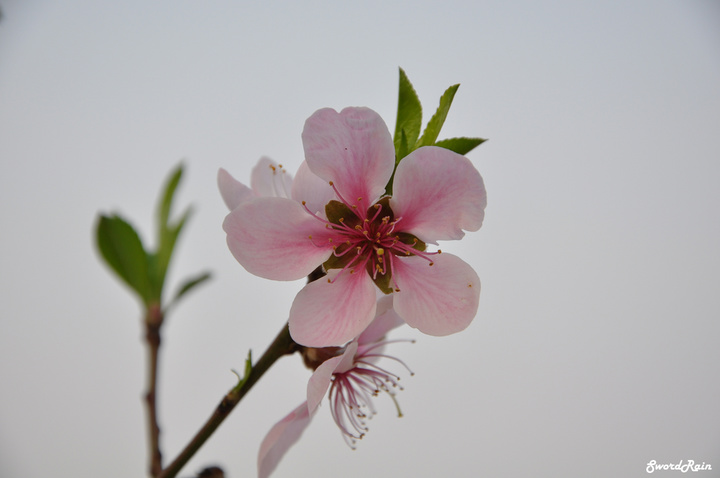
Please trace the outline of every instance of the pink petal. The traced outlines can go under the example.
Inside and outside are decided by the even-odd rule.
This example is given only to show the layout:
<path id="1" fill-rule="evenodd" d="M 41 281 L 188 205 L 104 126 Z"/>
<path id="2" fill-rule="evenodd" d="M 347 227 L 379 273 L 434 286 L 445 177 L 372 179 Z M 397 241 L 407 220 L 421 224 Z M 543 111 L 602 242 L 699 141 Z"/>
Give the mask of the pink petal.
<path id="1" fill-rule="evenodd" d="M 279 422 L 273 426 L 266 436 L 261 444 L 258 456 L 258 474 L 259 478 L 267 478 L 273 472 L 284 455 L 292 445 L 297 442 L 311 421 L 311 415 L 308 411 L 307 403 L 303 403 Z"/>
<path id="2" fill-rule="evenodd" d="M 463 230 L 476 231 L 481 227 L 487 202 L 484 184 L 479 173 L 468 159 L 444 148 L 429 146 L 414 151 L 400 162 L 396 171 L 393 186 L 393 196 L 390 203 L 396 218 L 402 217 L 401 226 L 403 231 L 413 234 L 426 242 L 434 243 L 438 240 L 459 239 L 464 236 Z"/>
<path id="3" fill-rule="evenodd" d="M 241 204 L 226 217 L 223 227 L 227 234 L 227 242 L 230 250 L 239 263 L 254 275 L 275 280 L 295 280 L 306 276 L 331 255 L 331 249 L 327 244 L 325 228 L 321 221 L 307 213 L 300 204 L 290 199 L 271 197 L 265 197 Z"/>
<path id="4" fill-rule="evenodd" d="M 217 181 L 219 190 L 222 198 L 228 208 L 232 210 L 240 204 L 256 197 L 256 196 L 252 190 L 235 179 L 225 170 L 220 168 L 218 172 Z"/>
<path id="5" fill-rule="evenodd" d="M 256 195 L 263 197 L 282 197 L 289 198 L 292 185 L 292 176 L 285 171 L 279 164 L 267 157 L 261 157 L 251 173 L 251 186 Z"/>
<path id="6" fill-rule="evenodd" d="M 291 198 L 301 203 L 305 201 L 309 210 L 314 213 L 319 213 L 320 216 L 325 217 L 325 205 L 331 200 L 336 199 L 335 192 L 328 183 L 311 172 L 306 161 L 303 161 L 298 169 L 294 182 L 293 180 Z"/>
<path id="7" fill-rule="evenodd" d="M 375 286 L 369 275 L 363 270 L 353 274 L 348 270 L 331 270 L 328 275 L 305 286 L 297 295 L 292 305 L 289 315 L 290 334 L 295 342 L 310 347 L 342 346 L 360 334 L 373 319 L 376 309 Z"/>
<path id="8" fill-rule="evenodd" d="M 410 325 L 429 335 L 444 336 L 464 330 L 471 322 L 477 313 L 480 290 L 480 281 L 472 267 L 453 254 L 441 253 L 433 256 L 434 265 L 430 266 L 427 260 L 417 256 L 401 259 L 397 258 L 393 263 L 393 278 L 401 292 L 394 292 L 394 307 L 397 313 Z"/>
<path id="9" fill-rule="evenodd" d="M 363 345 L 376 342 L 383 338 L 389 331 L 404 324 L 404 320 L 397 314 L 393 308 L 393 295 L 385 295 L 378 300 L 377 305 L 376 317 L 366 329 L 362 333 L 358 339 L 358 344 Z"/>
<path id="10" fill-rule="evenodd" d="M 317 111 L 306 121 L 302 136 L 306 160 L 312 172 L 324 180 L 333 182 L 340 193 L 349 204 L 360 204 L 363 211 L 372 204 L 384 192 L 385 187 L 393 172 L 395 155 L 393 142 L 387 127 L 381 117 L 375 112 L 367 108 L 345 108 L 339 113 L 332 109 L 326 108 Z M 358 198 L 363 198 L 359 203 Z"/>
<path id="11" fill-rule="evenodd" d="M 343 354 L 329 359 L 322 363 L 313 373 L 308 383 L 307 390 L 307 406 L 309 413 L 313 413 L 323 398 L 331 382 L 332 376 L 340 362 L 343 360 Z"/>

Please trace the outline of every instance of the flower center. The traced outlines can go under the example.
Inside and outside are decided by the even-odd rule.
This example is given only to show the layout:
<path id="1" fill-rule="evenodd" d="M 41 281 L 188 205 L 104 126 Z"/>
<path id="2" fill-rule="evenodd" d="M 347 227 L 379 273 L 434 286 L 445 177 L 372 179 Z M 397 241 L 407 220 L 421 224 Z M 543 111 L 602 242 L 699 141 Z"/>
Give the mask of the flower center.
<path id="1" fill-rule="evenodd" d="M 375 361 L 380 358 L 387 358 L 402 364 L 412 376 L 414 374 L 405 363 L 395 357 L 376 352 L 376 349 L 394 341 L 378 342 L 358 352 L 355 358 L 354 367 L 344 372 L 334 374 L 328 398 L 330 403 L 331 414 L 336 424 L 340 429 L 347 444 L 354 450 L 357 440 L 362 438 L 368 430 L 366 420 L 377 412 L 370 399 L 382 391 L 387 392 L 395 404 L 400 418 L 402 413 L 395 398 L 394 389 L 403 390 L 399 383 L 400 377 L 376 365 Z"/>
<path id="2" fill-rule="evenodd" d="M 356 205 L 362 204 L 363 198 L 358 198 L 355 204 L 349 204 L 339 193 L 331 181 L 330 183 L 340 200 L 331 200 L 325 207 L 327 220 L 314 216 L 325 222 L 328 231 L 327 240 L 332 247 L 334 253 L 323 265 L 326 270 L 335 269 L 349 270 L 351 274 L 364 268 L 379 288 L 386 294 L 399 290 L 392 278 L 392 270 L 397 256 L 403 257 L 417 255 L 426 259 L 432 267 L 433 262 L 430 256 L 439 252 L 425 252 L 426 244 L 413 235 L 402 231 L 397 227 L 403 217 L 396 218 L 389 204 L 389 196 L 384 197 L 364 211 Z"/>

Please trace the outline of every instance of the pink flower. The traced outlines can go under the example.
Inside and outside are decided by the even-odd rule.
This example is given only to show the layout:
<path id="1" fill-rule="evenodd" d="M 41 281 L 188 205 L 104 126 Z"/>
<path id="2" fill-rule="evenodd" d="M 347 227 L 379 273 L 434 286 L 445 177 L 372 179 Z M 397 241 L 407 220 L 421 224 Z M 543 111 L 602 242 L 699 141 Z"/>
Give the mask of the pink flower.
<path id="1" fill-rule="evenodd" d="M 227 171 L 221 168 L 218 172 L 218 184 L 221 195 L 225 203 L 230 210 L 257 197 L 290 197 L 290 191 L 293 180 L 291 175 L 279 164 L 267 157 L 261 157 L 251 173 L 251 189 L 233 178 Z"/>
<path id="2" fill-rule="evenodd" d="M 362 438 L 368 429 L 364 420 L 376 412 L 370 400 L 382 390 L 393 395 L 391 388 L 399 388 L 399 377 L 374 364 L 380 358 L 388 358 L 402 363 L 398 359 L 382 354 L 382 348 L 391 341 L 384 340 L 386 333 L 404 322 L 392 309 L 392 296 L 384 296 L 378 302 L 378 315 L 364 332 L 347 346 L 343 353 L 322 361 L 310 378 L 307 389 L 307 400 L 279 422 L 269 431 L 261 445 L 258 457 L 258 473 L 260 478 L 268 477 L 291 446 L 299 440 L 329 388 L 330 411 L 346 442 L 353 448 L 357 439 Z M 323 354 L 325 349 L 306 349 L 305 358 L 316 353 Z M 340 349 L 333 348 L 329 353 L 338 353 Z"/>
<path id="3" fill-rule="evenodd" d="M 477 231 L 483 222 L 486 194 L 481 176 L 467 158 L 440 147 L 422 147 L 403 158 L 395 171 L 392 197 L 383 195 L 395 167 L 394 147 L 388 128 L 376 112 L 366 108 L 347 108 L 339 113 L 331 109 L 320 109 L 307 120 L 302 136 L 306 159 L 293 182 L 290 197 L 259 197 L 242 202 L 227 216 L 223 225 L 231 253 L 249 272 L 272 280 L 294 280 L 304 277 L 322 264 L 328 272 L 327 278 L 310 283 L 299 292 L 292 305 L 289 320 L 291 335 L 296 342 L 311 347 L 340 346 L 359 335 L 375 316 L 375 288 L 394 295 L 394 309 L 410 325 L 429 335 L 447 335 L 466 329 L 477 312 L 480 288 L 479 277 L 469 265 L 454 255 L 426 250 L 426 244 L 440 240 L 461 239 L 466 231 Z"/>

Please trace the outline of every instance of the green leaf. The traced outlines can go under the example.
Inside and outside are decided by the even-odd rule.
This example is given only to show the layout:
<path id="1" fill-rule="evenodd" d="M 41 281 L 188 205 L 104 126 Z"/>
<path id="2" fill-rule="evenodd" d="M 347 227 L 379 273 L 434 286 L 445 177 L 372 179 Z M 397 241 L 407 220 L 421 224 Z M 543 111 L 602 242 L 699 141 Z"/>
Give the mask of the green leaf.
<path id="1" fill-rule="evenodd" d="M 465 155 L 481 144 L 486 141 L 486 139 L 480 138 L 456 137 L 458 138 L 452 138 L 441 140 L 436 142 L 434 145 L 448 149 L 462 155 Z"/>
<path id="2" fill-rule="evenodd" d="M 419 135 L 422 124 L 422 107 L 418 96 L 415 90 L 403 69 L 399 68 L 399 75 L 398 107 L 394 141 L 397 163 L 405 155 L 412 151 L 411 146 L 415 144 Z M 407 151 L 402 156 L 401 151 Z M 404 131 L 405 138 L 403 141 L 403 132 Z M 405 142 L 404 148 L 402 143 Z"/>
<path id="3" fill-rule="evenodd" d="M 231 371 L 238 377 L 238 382 L 233 389 L 236 393 L 247 381 L 249 377 L 252 370 L 252 352 L 253 351 L 249 350 L 247 359 L 245 360 L 244 376 L 242 377 L 234 370 Z"/>
<path id="4" fill-rule="evenodd" d="M 437 138 L 444 123 L 456 92 L 460 85 L 456 84 L 448 88 L 441 97 L 439 106 L 435 113 L 428 123 L 422 136 L 418 141 L 413 149 L 413 150 L 421 147 L 434 145 Z"/>
<path id="5" fill-rule="evenodd" d="M 166 310 L 168 310 L 176 305 L 179 300 L 188 292 L 211 278 L 211 274 L 209 272 L 205 272 L 186 280 L 181 286 L 176 293 L 174 297 L 166 307 Z"/>
<path id="6" fill-rule="evenodd" d="M 178 221 L 173 224 L 170 220 L 170 215 L 173 199 L 183 173 L 183 165 L 179 164 L 171 173 L 164 188 L 157 210 L 157 229 L 158 233 L 157 250 L 150 262 L 150 270 L 153 289 L 158 298 L 161 298 L 167 272 L 177 239 L 191 213 L 191 208 L 187 209 Z"/>
<path id="7" fill-rule="evenodd" d="M 102 256 L 110 267 L 137 293 L 146 305 L 154 299 L 151 288 L 148 272 L 148 257 L 137 233 L 132 226 L 118 215 L 109 216 L 101 215 L 99 219 L 96 232 L 97 244 Z"/>
<path id="8" fill-rule="evenodd" d="M 162 236 L 163 230 L 168 224 L 170 212 L 174 195 L 183 173 L 183 165 L 179 164 L 171 174 L 167 181 L 157 212 L 157 218 L 159 230 L 159 236 Z"/>

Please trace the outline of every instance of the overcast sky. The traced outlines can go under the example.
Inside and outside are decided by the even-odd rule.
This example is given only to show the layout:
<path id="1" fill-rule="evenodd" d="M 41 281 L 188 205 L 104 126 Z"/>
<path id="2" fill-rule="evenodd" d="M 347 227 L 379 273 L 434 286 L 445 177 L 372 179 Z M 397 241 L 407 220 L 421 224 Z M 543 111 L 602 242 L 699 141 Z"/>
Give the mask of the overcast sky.
<path id="1" fill-rule="evenodd" d="M 141 396 L 145 381 L 140 306 L 99 260 L 92 238 L 98 212 L 122 212 L 151 243 L 152 213 L 161 182 L 181 159 L 187 167 L 175 209 L 192 203 L 196 211 L 179 245 L 170 283 L 209 268 L 215 279 L 192 295 L 171 315 L 164 331 L 159 396 L 163 451 L 168 460 L 176 455 L 232 385 L 249 348 L 258 357 L 283 324 L 301 281 L 280 284 L 250 275 L 229 254 L 221 224 L 227 211 L 216 189 L 216 172 L 221 166 L 246 183 L 257 158 L 266 154 L 294 173 L 304 157 L 300 135 L 305 119 L 321 107 L 367 106 L 377 111 L 394 130 L 398 68 L 403 66 L 418 92 L 428 119 L 448 85 L 461 84 L 441 137 L 480 136 L 490 140 L 468 155 L 483 176 L 489 195 L 483 229 L 441 246 L 472 264 L 483 282 L 479 310 L 473 324 L 461 334 L 436 339 L 404 326 L 392 336 L 418 340 L 389 349 L 416 373 L 411 377 L 399 368 L 405 388 L 397 397 L 405 416 L 397 418 L 391 399 L 380 395 L 370 431 L 354 452 L 346 447 L 324 403 L 310 428 L 278 467 L 275 477 L 458 476 L 645 477 L 647 463 L 707 462 L 714 468 L 697 476 L 720 476 L 720 152 L 720 3 L 711 0 L 574 2 L 386 1 L 344 2 L 320 1 L 3 1 L 0 37 L 0 475 L 4 477 L 93 476 L 116 477 L 143 476 L 146 469 L 145 419 Z M 220 464 L 231 478 L 253 476 L 259 442 L 274 423 L 303 401 L 309 372 L 297 356 L 282 359 L 251 392 L 180 475 L 186 477 L 211 464 Z"/>

